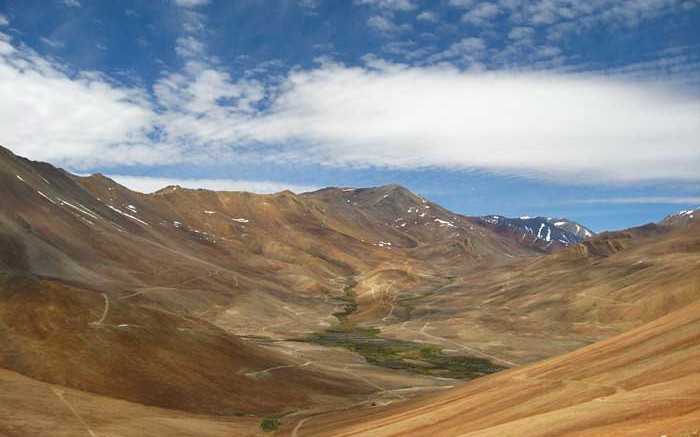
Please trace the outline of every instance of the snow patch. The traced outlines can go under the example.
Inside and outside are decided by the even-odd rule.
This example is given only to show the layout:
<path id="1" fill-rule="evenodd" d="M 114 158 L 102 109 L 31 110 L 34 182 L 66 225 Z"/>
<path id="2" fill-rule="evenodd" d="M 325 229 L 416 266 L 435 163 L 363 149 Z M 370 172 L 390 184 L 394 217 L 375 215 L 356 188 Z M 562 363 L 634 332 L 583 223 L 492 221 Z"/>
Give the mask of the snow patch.
<path id="1" fill-rule="evenodd" d="M 57 203 L 42 192 L 41 191 L 37 191 L 38 194 L 50 202 L 54 204 L 56 204 Z"/>
<path id="2" fill-rule="evenodd" d="M 441 226 L 455 227 L 455 226 L 452 222 L 446 221 L 436 218 L 435 217 L 434 221 L 440 224 L 441 224 Z"/>
<path id="3" fill-rule="evenodd" d="M 106 206 L 113 210 L 114 211 L 124 216 L 140 223 L 147 226 L 151 226 L 149 224 L 142 220 L 136 217 L 122 211 L 115 207 L 111 205 L 107 204 Z"/>
<path id="4" fill-rule="evenodd" d="M 232 220 L 237 222 L 244 223 L 248 223 L 249 221 L 248 219 L 242 218 L 232 218 Z"/>
<path id="5" fill-rule="evenodd" d="M 98 219 L 99 217 L 91 211 L 81 205 L 81 207 L 76 206 L 66 201 L 59 198 L 58 200 L 60 204 L 68 206 L 83 214 L 87 215 L 90 217 L 94 219 Z"/>

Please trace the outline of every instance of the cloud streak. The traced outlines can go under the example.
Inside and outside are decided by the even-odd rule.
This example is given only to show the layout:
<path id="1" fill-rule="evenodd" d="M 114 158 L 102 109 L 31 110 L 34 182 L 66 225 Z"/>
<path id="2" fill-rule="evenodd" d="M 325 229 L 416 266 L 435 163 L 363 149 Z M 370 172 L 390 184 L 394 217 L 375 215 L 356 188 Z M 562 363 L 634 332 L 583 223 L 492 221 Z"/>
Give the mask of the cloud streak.
<path id="1" fill-rule="evenodd" d="M 534 74 L 470 74 L 447 68 L 407 68 L 382 71 L 332 66 L 314 71 L 294 73 L 287 81 L 269 113 L 251 123 L 251 135 L 261 142 L 305 144 L 302 149 L 288 151 L 296 159 L 308 154 L 324 164 L 412 168 L 435 167 L 458 169 L 477 169 L 575 182 L 582 181 L 697 180 L 700 158 L 697 140 L 700 136 L 700 102 L 667 89 L 646 85 L 624 83 L 599 77 Z"/>
<path id="2" fill-rule="evenodd" d="M 281 191 L 288 190 L 298 193 L 314 191 L 320 188 L 317 186 L 266 181 L 223 179 L 196 179 L 166 178 L 142 176 L 120 175 L 110 175 L 109 177 L 118 183 L 134 191 L 145 193 L 151 193 L 159 190 L 165 187 L 176 185 L 184 188 L 199 189 L 206 189 L 218 191 L 244 191 L 262 194 L 276 193 Z"/>
<path id="3" fill-rule="evenodd" d="M 695 204 L 700 205 L 700 196 L 690 196 L 668 197 L 659 196 L 661 197 L 633 197 L 611 198 L 605 198 L 583 199 L 574 200 L 567 203 L 574 204 Z"/>

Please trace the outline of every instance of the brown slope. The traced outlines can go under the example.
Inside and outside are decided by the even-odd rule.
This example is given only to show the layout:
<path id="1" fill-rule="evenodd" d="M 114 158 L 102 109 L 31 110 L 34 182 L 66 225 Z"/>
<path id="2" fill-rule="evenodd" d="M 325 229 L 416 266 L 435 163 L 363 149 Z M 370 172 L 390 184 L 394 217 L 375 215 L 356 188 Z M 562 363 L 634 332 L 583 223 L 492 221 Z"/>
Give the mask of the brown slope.
<path id="1" fill-rule="evenodd" d="M 4 437 L 78 437 L 82 436 L 135 437 L 154 437 L 167 436 L 190 437 L 246 437 L 259 436 L 260 417 L 252 416 L 230 417 L 201 415 L 140 405 L 37 381 L 0 368 L 0 434 Z"/>
<path id="2" fill-rule="evenodd" d="M 263 307 L 262 312 L 249 315 L 265 325 L 265 305 L 280 304 L 282 291 L 291 281 L 277 278 L 281 263 L 265 263 L 266 270 L 250 263 L 233 248 L 218 246 L 204 234 L 176 228 L 162 231 L 153 211 L 138 219 L 137 213 L 90 193 L 70 175 L 47 165 L 34 164 L 3 151 L 0 161 L 0 193 L 4 201 L 0 216 L 3 245 L 0 249 L 3 271 L 10 274 L 2 283 L 2 365 L 37 378 L 137 402 L 187 410 L 225 413 L 270 412 L 317 403 L 319 397 L 369 393 L 368 386 L 350 377 L 340 377 L 300 368 L 295 360 L 245 342 L 209 324 L 180 316 L 252 301 Z M 245 374 L 281 366 L 288 366 L 262 378 Z M 109 299 L 109 323 L 95 323 L 106 308 L 105 299 Z M 348 269 L 337 262 L 325 273 L 335 275 Z M 142 296 L 153 292 L 153 299 Z M 34 279 L 37 273 L 46 279 Z"/>
<path id="3" fill-rule="evenodd" d="M 601 235 L 564 251 L 532 261 L 504 266 L 486 266 L 453 270 L 454 281 L 437 290 L 407 290 L 398 294 L 396 315 L 408 309 L 411 316 L 398 320 L 387 320 L 381 327 L 383 335 L 405 340 L 423 341 L 497 357 L 503 363 L 524 364 L 562 354 L 631 329 L 700 300 L 700 226 L 666 229 L 654 225 Z"/>
<path id="4" fill-rule="evenodd" d="M 0 365 L 36 379 L 144 404 L 195 412 L 229 415 L 248 413 L 262 414 L 310 405 L 322 396 L 340 396 L 368 393 L 366 388 L 347 378 L 334 377 L 299 368 L 296 362 L 252 345 L 209 324 L 193 318 L 186 318 L 154 308 L 136 306 L 117 298 L 113 294 L 99 293 L 57 281 L 7 277 L 0 282 Z M 276 371 L 274 377 L 250 376 L 254 372 L 287 365 Z"/>
<path id="5" fill-rule="evenodd" d="M 435 267 L 484 262 L 492 263 L 531 256 L 537 252 L 520 244 L 516 239 L 502 237 L 475 221 L 452 212 L 398 185 L 388 185 L 382 187 L 354 189 L 328 188 L 316 192 L 302 194 L 302 198 L 323 212 L 327 220 L 333 226 L 377 246 L 389 249 L 405 249 L 412 258 L 428 261 Z"/>
<path id="6" fill-rule="evenodd" d="M 441 394 L 384 408 L 368 409 L 310 417 L 295 429 L 290 425 L 290 434 L 297 436 L 457 436 L 620 436 L 684 436 L 700 428 L 700 374 L 697 360 L 700 355 L 700 304 L 695 303 L 627 333 L 560 357 L 475 380 Z"/>

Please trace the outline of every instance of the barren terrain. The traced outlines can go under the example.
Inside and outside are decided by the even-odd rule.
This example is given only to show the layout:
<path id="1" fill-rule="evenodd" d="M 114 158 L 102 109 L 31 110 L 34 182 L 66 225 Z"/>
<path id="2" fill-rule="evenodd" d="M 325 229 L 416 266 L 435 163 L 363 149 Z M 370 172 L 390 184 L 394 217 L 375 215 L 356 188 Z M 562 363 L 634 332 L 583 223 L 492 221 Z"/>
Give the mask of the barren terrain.
<path id="1" fill-rule="evenodd" d="M 698 367 L 700 278 L 700 217 L 674 216 L 660 223 L 598 236 L 556 251 L 515 231 L 492 228 L 477 219 L 455 214 L 397 185 L 366 189 L 332 188 L 300 195 L 284 192 L 271 195 L 165 188 L 151 195 L 133 192 L 100 175 L 80 178 L 46 164 L 27 161 L 2 148 L 0 164 L 0 435 L 186 436 L 265 435 L 263 428 L 294 437 L 321 435 L 682 435 L 700 428 Z"/>

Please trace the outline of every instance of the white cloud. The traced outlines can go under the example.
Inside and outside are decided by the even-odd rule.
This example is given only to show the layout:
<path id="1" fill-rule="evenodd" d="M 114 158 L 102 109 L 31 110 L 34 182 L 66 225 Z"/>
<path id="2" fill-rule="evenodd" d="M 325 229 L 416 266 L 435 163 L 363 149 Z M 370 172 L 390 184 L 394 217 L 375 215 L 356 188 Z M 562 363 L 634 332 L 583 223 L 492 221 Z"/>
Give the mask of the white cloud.
<path id="1" fill-rule="evenodd" d="M 0 15 L 0 26 L 5 26 L 9 25 L 9 20 L 5 15 L 1 14 Z"/>
<path id="2" fill-rule="evenodd" d="M 369 5 L 380 8 L 389 10 L 402 11 L 407 11 L 415 9 L 417 7 L 413 1 L 409 0 L 354 0 L 358 4 Z"/>
<path id="3" fill-rule="evenodd" d="M 481 26 L 493 23 L 490 22 L 495 19 L 499 15 L 500 11 L 499 6 L 493 3 L 481 3 L 470 10 L 462 16 L 462 22 Z"/>
<path id="4" fill-rule="evenodd" d="M 5 55 L 10 55 L 14 53 L 16 49 L 12 45 L 10 36 L 0 31 L 0 56 Z"/>
<path id="5" fill-rule="evenodd" d="M 416 18 L 417 20 L 422 21 L 431 22 L 435 22 L 439 21 L 439 17 L 435 12 L 429 11 L 424 11 L 417 15 Z"/>
<path id="6" fill-rule="evenodd" d="M 177 38 L 175 50 L 178 55 L 185 58 L 193 58 L 200 57 L 204 55 L 204 44 L 198 39 L 190 35 Z"/>
<path id="7" fill-rule="evenodd" d="M 477 62 L 486 52 L 487 47 L 486 43 L 483 39 L 474 37 L 468 37 L 454 43 L 446 50 L 436 54 L 428 58 L 428 62 L 433 63 L 445 60 L 455 60 L 460 59 L 469 62 Z"/>
<path id="8" fill-rule="evenodd" d="M 379 32 L 389 34 L 402 32 L 406 28 L 403 26 L 401 26 L 395 23 L 390 19 L 386 17 L 379 15 L 375 15 L 367 19 L 367 26 Z"/>
<path id="9" fill-rule="evenodd" d="M 299 0 L 298 3 L 302 8 L 310 9 L 314 10 L 313 9 L 317 8 L 320 4 L 320 0 Z"/>
<path id="10" fill-rule="evenodd" d="M 475 2 L 475 0 L 450 0 L 449 3 L 450 5 L 461 8 L 467 8 L 473 6 Z"/>
<path id="11" fill-rule="evenodd" d="M 210 3 L 210 0 L 174 0 L 175 4 L 182 7 L 193 7 L 202 6 L 206 5 Z"/>
<path id="12" fill-rule="evenodd" d="M 94 73 L 68 75 L 62 66 L 58 66 L 27 49 L 17 50 L 11 46 L 9 38 L 0 34 L 0 130 L 2 134 L 2 143 L 16 152 L 37 159 L 50 160 L 60 164 L 69 162 L 76 165 L 88 162 L 155 162 L 168 157 L 168 153 L 150 145 L 147 134 L 155 120 L 155 115 L 144 102 L 140 93 L 135 90 L 114 86 Z"/>
<path id="13" fill-rule="evenodd" d="M 458 169 L 477 169 L 577 182 L 699 179 L 700 173 L 699 122 L 700 100 L 651 85 L 627 84 L 599 77 L 534 74 L 466 74 L 450 69 L 427 69 L 411 68 L 374 72 L 363 69 L 335 66 L 309 72 L 297 72 L 290 76 L 269 114 L 251 121 L 249 134 L 259 142 L 304 144 L 286 151 L 288 159 L 311 159 L 330 165 L 386 166 L 397 168 L 436 167 Z"/>
<path id="14" fill-rule="evenodd" d="M 531 40 L 535 34 L 535 30 L 529 27 L 514 27 L 509 31 L 508 37 L 513 40 L 523 41 L 524 40 Z"/>
<path id="15" fill-rule="evenodd" d="M 177 185 L 184 188 L 199 189 L 206 189 L 218 191 L 244 191 L 262 194 L 274 193 L 287 190 L 297 193 L 313 191 L 319 189 L 317 186 L 285 183 L 280 182 L 266 181 L 222 179 L 196 179 L 164 178 L 143 176 L 109 175 L 109 177 L 118 183 L 132 190 L 144 193 L 151 193 L 168 186 Z"/>
<path id="16" fill-rule="evenodd" d="M 688 2 L 681 0 L 595 0 L 581 1 L 559 0 L 541 0 L 522 2 L 507 0 L 500 0 L 499 3 L 512 22 L 534 26 L 546 26 L 551 39 L 559 39 L 570 34 L 586 31 L 598 26 L 629 27 L 637 26 L 642 22 L 671 12 L 680 13 L 685 10 L 699 8 L 700 4 L 697 0 Z"/>
<path id="17" fill-rule="evenodd" d="M 61 1 L 65 6 L 70 7 L 79 8 L 82 6 L 80 1 L 78 0 L 63 0 Z"/>
<path id="18" fill-rule="evenodd" d="M 696 0 L 588 0 L 584 1 L 562 0 L 535 0 L 529 1 L 507 0 L 450 0 L 449 4 L 454 7 L 466 10 L 462 21 L 476 26 L 485 27 L 493 24 L 494 19 L 504 17 L 503 23 L 544 29 L 550 40 L 559 40 L 578 33 L 585 32 L 598 27 L 618 29 L 634 27 L 642 23 L 670 13 L 685 14 L 700 7 L 700 1 Z"/>

